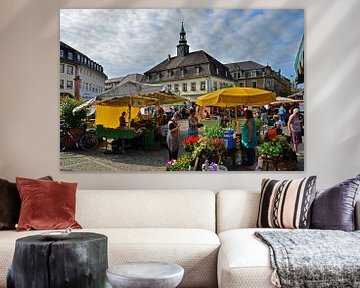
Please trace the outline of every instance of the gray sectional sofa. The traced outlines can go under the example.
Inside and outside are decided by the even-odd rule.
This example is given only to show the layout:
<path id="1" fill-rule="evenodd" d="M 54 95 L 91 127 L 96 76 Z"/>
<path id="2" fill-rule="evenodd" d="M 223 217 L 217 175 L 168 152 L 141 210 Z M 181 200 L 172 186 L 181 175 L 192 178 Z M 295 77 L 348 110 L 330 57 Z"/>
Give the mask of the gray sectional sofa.
<path id="1" fill-rule="evenodd" d="M 82 231 L 101 233 L 108 237 L 108 257 L 109 265 L 122 262 L 145 261 L 159 261 L 175 263 L 184 267 L 185 271 L 184 277 L 179 287 L 209 287 L 231 288 L 242 287 L 273 287 L 270 280 L 272 271 L 270 267 L 269 248 L 255 237 L 252 232 L 259 230 L 256 226 L 256 221 L 260 195 L 258 191 L 232 190 L 221 191 L 217 193 L 207 190 L 77 190 L 76 218 L 83 227 Z M 6 287 L 6 274 L 11 263 L 17 238 L 41 233 L 45 231 L 29 231 L 25 232 L 7 231 L 0 231 L 0 288 Z M 358 213 L 357 223 L 360 223 L 360 205 L 357 205 Z"/>

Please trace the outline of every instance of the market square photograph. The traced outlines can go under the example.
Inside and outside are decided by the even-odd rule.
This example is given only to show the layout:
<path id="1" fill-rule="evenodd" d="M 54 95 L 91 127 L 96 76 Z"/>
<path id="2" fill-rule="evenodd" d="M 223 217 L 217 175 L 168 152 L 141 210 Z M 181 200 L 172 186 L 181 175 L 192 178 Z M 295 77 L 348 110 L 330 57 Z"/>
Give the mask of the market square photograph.
<path id="1" fill-rule="evenodd" d="M 206 171 L 222 173 L 228 171 L 304 171 L 306 132 L 304 94 L 304 9 L 60 9 L 60 63 L 59 78 L 60 128 L 59 143 L 61 171 L 109 172 L 174 171 Z"/>

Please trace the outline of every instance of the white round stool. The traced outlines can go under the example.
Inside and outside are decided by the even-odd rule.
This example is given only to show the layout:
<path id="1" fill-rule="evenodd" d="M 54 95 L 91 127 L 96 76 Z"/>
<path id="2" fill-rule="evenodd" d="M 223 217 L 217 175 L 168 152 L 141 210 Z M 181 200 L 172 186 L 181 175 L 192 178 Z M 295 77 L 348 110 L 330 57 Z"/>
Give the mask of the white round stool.
<path id="1" fill-rule="evenodd" d="M 119 264 L 109 267 L 106 272 L 107 277 L 109 281 L 114 288 L 175 288 L 181 281 L 185 270 L 180 266 L 175 264 L 158 262 L 134 262 L 130 263 Z"/>

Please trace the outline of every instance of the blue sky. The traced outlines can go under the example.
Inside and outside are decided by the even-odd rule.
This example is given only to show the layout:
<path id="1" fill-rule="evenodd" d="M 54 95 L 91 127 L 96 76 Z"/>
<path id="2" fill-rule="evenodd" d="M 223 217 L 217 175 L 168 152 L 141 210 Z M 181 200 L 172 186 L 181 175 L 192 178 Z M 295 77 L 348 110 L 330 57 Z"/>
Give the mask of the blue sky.
<path id="1" fill-rule="evenodd" d="M 297 50 L 304 32 L 304 9 L 268 9 L 264 10 L 242 9 L 60 9 L 60 40 L 83 53 L 101 65 L 109 78 L 124 76 L 131 73 L 143 73 L 167 58 L 167 55 L 176 56 L 176 45 L 178 44 L 181 21 L 184 21 L 187 41 L 190 46 L 190 51 L 203 50 L 224 64 L 251 60 L 264 65 L 268 64 L 275 70 L 281 69 L 283 75 L 291 79 L 295 78 L 294 63 Z"/>

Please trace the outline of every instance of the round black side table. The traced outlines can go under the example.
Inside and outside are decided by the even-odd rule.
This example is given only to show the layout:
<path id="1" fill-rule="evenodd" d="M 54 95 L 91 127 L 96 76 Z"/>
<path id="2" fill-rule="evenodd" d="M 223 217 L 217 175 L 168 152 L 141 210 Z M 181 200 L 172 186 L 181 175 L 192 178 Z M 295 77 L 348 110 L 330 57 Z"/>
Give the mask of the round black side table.
<path id="1" fill-rule="evenodd" d="M 13 261 L 7 277 L 7 288 L 14 288 L 96 288 L 105 287 L 106 283 L 106 270 L 108 266 L 107 249 L 107 237 L 101 234 L 84 232 L 75 232 L 71 233 L 64 239 L 57 240 L 44 238 L 39 230 L 39 235 L 25 237 L 17 239 L 15 249 Z"/>

